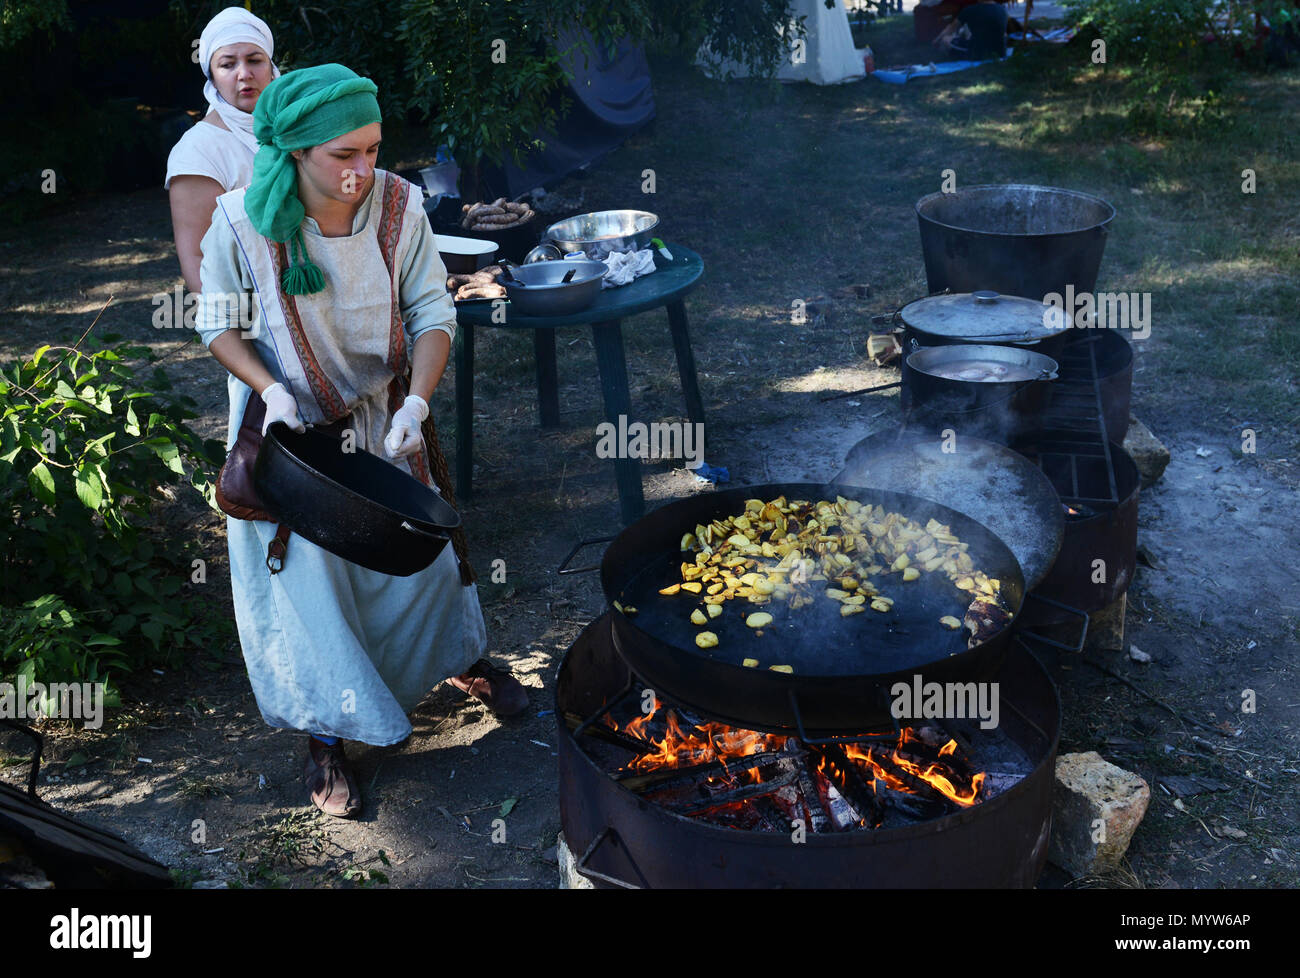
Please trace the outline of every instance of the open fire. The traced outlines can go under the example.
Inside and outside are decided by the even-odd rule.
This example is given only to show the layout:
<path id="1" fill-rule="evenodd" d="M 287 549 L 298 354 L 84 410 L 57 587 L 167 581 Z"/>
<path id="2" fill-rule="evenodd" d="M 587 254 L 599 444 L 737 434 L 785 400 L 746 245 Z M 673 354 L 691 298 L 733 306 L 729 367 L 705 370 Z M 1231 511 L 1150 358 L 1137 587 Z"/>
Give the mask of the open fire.
<path id="1" fill-rule="evenodd" d="M 655 698 L 653 709 L 622 724 L 605 717 L 609 740 L 637 754 L 611 774 L 625 788 L 676 813 L 726 827 L 783 832 L 802 826 L 813 832 L 879 828 L 891 813 L 909 820 L 928 820 L 981 802 L 987 795 L 985 773 L 973 771 L 958 737 L 934 727 L 912 727 L 846 744 L 805 744 L 793 737 L 764 733 L 702 720 L 694 721 Z"/>

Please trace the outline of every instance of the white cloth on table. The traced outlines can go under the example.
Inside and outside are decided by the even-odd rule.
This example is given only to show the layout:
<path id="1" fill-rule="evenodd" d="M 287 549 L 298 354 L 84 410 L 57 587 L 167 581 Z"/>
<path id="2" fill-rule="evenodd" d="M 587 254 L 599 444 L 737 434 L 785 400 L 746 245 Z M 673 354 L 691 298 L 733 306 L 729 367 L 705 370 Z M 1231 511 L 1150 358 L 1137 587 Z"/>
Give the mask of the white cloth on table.
<path id="1" fill-rule="evenodd" d="M 383 745 L 401 742 L 412 730 L 406 715 L 440 680 L 463 673 L 486 649 L 486 633 L 475 586 L 463 587 L 450 544 L 427 570 L 404 578 L 370 571 L 340 559 L 294 534 L 281 573 L 270 575 L 265 564 L 273 523 L 227 520 L 236 620 L 248 672 L 261 713 L 268 724 Z M 310 217 L 301 226 L 308 255 L 324 272 L 326 291 L 294 297 L 291 305 L 278 289 L 279 251 L 253 229 L 243 207 L 243 189 L 221 196 L 203 246 L 204 299 L 198 305 L 197 326 L 205 345 L 239 323 L 238 310 L 209 300 L 210 294 L 237 293 L 250 296 L 254 320 L 245 334 L 272 375 L 293 393 L 304 422 L 328 423 L 351 412 L 357 447 L 383 457 L 382 440 L 402 398 L 393 379 L 418 337 L 433 329 L 455 336 L 455 307 L 445 288 L 446 272 L 433 241 L 419 190 L 394 175 L 377 170 L 374 189 L 358 211 L 351 236 L 326 238 Z M 234 442 L 251 390 L 231 375 L 228 446 Z M 431 486 L 425 451 L 393 463 Z M 393 271 L 391 278 L 379 244 L 386 233 L 392 241 Z"/>
<path id="2" fill-rule="evenodd" d="M 628 284 L 637 278 L 656 271 L 653 254 L 648 248 L 639 251 L 611 252 L 603 261 L 608 270 L 602 281 L 602 289 L 618 287 Z M 584 260 L 587 256 L 580 252 L 566 255 L 566 260 Z"/>

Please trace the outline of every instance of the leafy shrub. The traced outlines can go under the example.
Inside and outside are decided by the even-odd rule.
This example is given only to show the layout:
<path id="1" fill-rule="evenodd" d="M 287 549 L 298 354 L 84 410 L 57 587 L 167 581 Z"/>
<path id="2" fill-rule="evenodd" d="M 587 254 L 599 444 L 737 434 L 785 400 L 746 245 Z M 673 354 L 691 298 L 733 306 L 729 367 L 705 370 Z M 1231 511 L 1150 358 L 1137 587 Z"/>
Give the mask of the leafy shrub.
<path id="1" fill-rule="evenodd" d="M 1283 31 L 1298 17 L 1296 0 L 1220 0 L 1214 4 L 1203 0 L 1063 0 L 1074 21 L 1089 39 L 1100 38 L 1106 42 L 1106 63 L 1127 72 L 1152 95 L 1195 97 L 1222 85 L 1225 72 L 1243 67 L 1260 67 L 1264 64 L 1266 21 L 1274 32 Z"/>
<path id="2" fill-rule="evenodd" d="M 139 381 L 124 360 L 146 351 L 131 346 L 104 347 L 92 340 L 84 350 L 43 346 L 31 356 L 0 371 L 0 518 L 9 529 L 0 557 L 0 589 L 5 605 L 0 674 L 21 668 L 38 680 L 75 681 L 102 679 L 107 668 L 122 669 L 156 655 L 216 637 L 230 626 L 204 622 L 197 601 L 183 600 L 182 589 L 190 579 L 189 544 L 172 540 L 158 547 L 146 531 L 157 492 L 164 487 L 186 487 L 211 502 L 215 467 L 224 453 L 220 442 L 203 442 L 184 423 L 195 416 L 186 397 L 165 402 L 159 393 L 170 386 L 159 368 L 148 385 Z"/>
<path id="3" fill-rule="evenodd" d="M 33 683 L 70 682 L 106 682 L 105 705 L 118 706 L 121 702 L 112 686 L 108 686 L 108 670 L 113 669 L 129 670 L 129 664 L 120 650 L 123 639 L 95 631 L 85 614 L 69 606 L 57 594 L 46 594 L 19 607 L 0 608 L 0 662 L 6 675 L 11 669 L 14 678 L 25 677 L 29 689 Z M 40 706 L 49 714 L 46 702 Z"/>

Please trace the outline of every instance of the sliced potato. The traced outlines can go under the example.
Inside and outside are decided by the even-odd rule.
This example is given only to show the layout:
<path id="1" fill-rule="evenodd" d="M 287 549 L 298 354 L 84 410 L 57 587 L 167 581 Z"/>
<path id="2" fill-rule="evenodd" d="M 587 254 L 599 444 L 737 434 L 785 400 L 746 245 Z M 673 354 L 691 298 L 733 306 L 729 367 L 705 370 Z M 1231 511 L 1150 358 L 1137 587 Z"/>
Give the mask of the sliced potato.
<path id="1" fill-rule="evenodd" d="M 705 609 L 709 618 L 715 618 L 721 615 L 723 610 L 720 602 L 716 604 L 708 604 Z"/>
<path id="2" fill-rule="evenodd" d="M 703 631 L 696 634 L 695 639 L 696 645 L 701 648 L 709 648 L 716 647 L 719 641 L 717 635 L 709 631 Z"/>
<path id="3" fill-rule="evenodd" d="M 944 616 L 940 618 L 940 623 L 949 629 L 956 630 L 961 627 L 961 623 L 955 616 Z"/>
<path id="4" fill-rule="evenodd" d="M 917 568 L 909 566 L 903 570 L 903 581 L 912 581 L 919 578 L 921 572 Z"/>
<path id="5" fill-rule="evenodd" d="M 691 593 L 698 594 L 702 592 L 703 588 L 703 584 L 697 581 L 690 581 L 682 584 L 682 589 Z"/>
<path id="6" fill-rule="evenodd" d="M 666 588 L 660 589 L 658 593 L 662 595 L 669 596 L 677 594 L 681 589 L 682 584 L 678 583 L 670 585 Z"/>
<path id="7" fill-rule="evenodd" d="M 703 625 L 707 623 L 708 619 L 704 612 L 697 608 L 693 610 L 690 618 L 691 622 L 697 625 Z"/>
<path id="8" fill-rule="evenodd" d="M 742 666 L 749 668 L 756 668 L 759 663 L 757 659 L 749 658 L 745 658 L 742 662 Z"/>
<path id="9" fill-rule="evenodd" d="M 757 612 L 749 615 L 746 619 L 746 625 L 751 628 L 756 629 L 762 628 L 770 624 L 773 619 L 770 614 L 763 612 Z"/>
<path id="10" fill-rule="evenodd" d="M 787 674 L 792 674 L 794 670 L 792 666 L 786 665 L 774 665 L 769 667 L 770 670 Z"/>

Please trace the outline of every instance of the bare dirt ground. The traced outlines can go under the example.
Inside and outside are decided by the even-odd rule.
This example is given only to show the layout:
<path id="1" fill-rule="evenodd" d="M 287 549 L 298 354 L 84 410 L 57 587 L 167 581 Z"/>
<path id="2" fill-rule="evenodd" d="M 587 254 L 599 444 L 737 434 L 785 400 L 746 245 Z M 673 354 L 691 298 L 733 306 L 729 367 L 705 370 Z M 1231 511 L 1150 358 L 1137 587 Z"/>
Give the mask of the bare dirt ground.
<path id="1" fill-rule="evenodd" d="M 476 391 L 476 495 L 463 505 L 494 656 L 510 663 L 534 696 L 526 716 L 504 724 L 448 687 L 433 691 L 413 719 L 415 734 L 401 749 L 355 749 L 366 798 L 364 816 L 352 824 L 314 815 L 301 784 L 302 736 L 262 724 L 234 644 L 123 680 L 124 708 L 97 733 L 50 726 L 41 796 L 63 810 L 121 834 L 198 886 L 351 886 L 386 882 L 393 887 L 550 887 L 557 881 L 552 849 L 558 829 L 552 680 L 560 654 L 605 605 L 595 574 L 560 577 L 553 570 L 575 541 L 612 533 L 619 524 L 611 471 L 592 451 L 601 410 L 590 336 L 576 330 L 559 341 L 562 426 L 551 433 L 537 428 L 531 346 L 525 337 L 480 329 Z M 1216 385 L 1161 371 L 1173 345 L 1172 328 L 1139 345 L 1133 407 L 1174 453 L 1165 479 L 1141 496 L 1140 541 L 1155 557 L 1132 584 L 1127 641 L 1153 656 L 1142 666 L 1119 650 L 1096 659 L 1175 709 L 1176 715 L 1080 660 L 1057 668 L 1066 714 L 1061 750 L 1097 750 L 1152 784 L 1152 803 L 1120 873 L 1071 885 L 1174 887 L 1292 887 L 1300 883 L 1300 690 L 1295 667 L 1300 646 L 1300 527 L 1294 517 L 1300 462 L 1291 430 L 1262 438 L 1256 455 L 1242 455 L 1238 418 Z M 790 171 L 805 195 L 800 209 L 763 197 L 761 234 L 737 232 L 747 157 L 694 167 L 690 143 L 643 134 L 593 175 L 560 189 L 586 195 L 585 207 L 627 206 L 648 157 L 661 168 L 656 209 L 675 239 L 702 253 L 709 277 L 687 302 L 708 416 L 709 462 L 730 467 L 733 484 L 829 479 L 855 441 L 898 421 L 897 399 L 886 394 L 822 404 L 821 395 L 895 380 L 897 371 L 863 366 L 868 315 L 887 312 L 925 288 L 911 203 L 919 195 L 899 170 L 921 157 L 935 174 L 948 157 L 885 139 L 888 127 L 918 108 L 891 95 L 891 102 L 799 110 L 826 117 L 826 144 L 850 146 L 866 120 L 879 124 L 869 221 L 806 222 L 804 203 L 820 214 L 840 199 L 818 183 L 817 145 L 788 150 L 811 161 Z M 179 389 L 198 400 L 204 436 L 224 434 L 223 370 L 186 333 L 153 331 L 149 298 L 177 281 L 166 201 L 161 190 L 84 200 L 6 240 L 0 282 L 0 352 L 5 358 L 55 337 L 75 338 L 111 294 L 101 327 L 154 347 Z M 648 420 L 682 420 L 684 414 L 663 316 L 647 313 L 625 323 L 635 414 Z M 211 601 L 229 607 L 222 522 L 212 514 L 180 507 L 159 519 L 208 547 Z M 837 299 L 798 331 L 789 324 L 790 297 L 827 295 L 851 283 L 871 283 L 871 299 Z M 681 469 L 647 463 L 644 484 L 649 504 L 702 489 Z M 1224 787 L 1175 801 L 1157 781 L 1175 774 L 1197 774 Z M 1142 266 L 1143 249 L 1117 242 L 1102 271 L 1116 281 Z M 663 117 L 689 117 L 692 95 L 658 82 Z M 450 452 L 454 377 L 448 375 L 433 405 Z M 1043 179 L 1028 162 L 1023 169 L 987 167 L 993 179 Z M 0 776 L 15 784 L 23 775 L 13 742 Z M 497 557 L 507 562 L 506 583 L 491 584 L 488 569 Z M 1254 690 L 1256 711 L 1242 712 L 1243 690 Z M 504 842 L 491 839 L 497 818 L 505 822 Z M 1071 883 L 1050 872 L 1042 885 Z"/>

